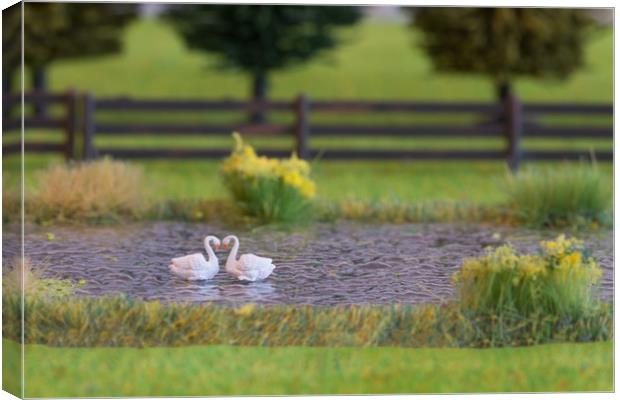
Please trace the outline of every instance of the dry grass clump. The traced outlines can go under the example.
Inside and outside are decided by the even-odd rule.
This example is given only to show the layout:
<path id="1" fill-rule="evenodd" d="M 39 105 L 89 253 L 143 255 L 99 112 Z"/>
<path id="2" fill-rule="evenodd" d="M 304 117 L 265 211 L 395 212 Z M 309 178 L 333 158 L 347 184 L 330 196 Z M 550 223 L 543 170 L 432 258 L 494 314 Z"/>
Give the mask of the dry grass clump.
<path id="1" fill-rule="evenodd" d="M 14 257 L 10 265 L 10 271 L 3 276 L 3 290 L 8 293 L 20 293 L 22 289 L 26 292 L 32 292 L 41 278 L 39 271 L 32 268 L 32 264 L 29 258 Z"/>
<path id="2" fill-rule="evenodd" d="M 47 299 L 56 298 L 64 298 L 73 294 L 77 286 L 86 283 L 84 282 L 75 283 L 69 280 L 59 279 L 44 278 L 41 272 L 43 267 L 39 265 L 33 266 L 32 261 L 28 258 L 15 257 L 8 267 L 8 272 L 4 274 L 2 282 L 3 293 L 9 296 L 18 296 L 23 292 L 27 296 Z"/>
<path id="3" fill-rule="evenodd" d="M 39 175 L 39 186 L 30 199 L 26 199 L 29 206 L 28 211 L 33 214 L 37 220 L 63 220 L 67 219 L 88 220 L 116 219 L 120 217 L 136 217 L 146 208 L 143 203 L 144 199 L 144 190 L 142 169 L 124 162 L 114 161 L 108 158 L 96 161 L 69 165 L 54 165 Z"/>
<path id="4" fill-rule="evenodd" d="M 17 220 L 20 217 L 21 205 L 19 193 L 17 191 L 7 188 L 3 188 L 2 195 L 2 202 L 3 222 L 8 222 Z"/>

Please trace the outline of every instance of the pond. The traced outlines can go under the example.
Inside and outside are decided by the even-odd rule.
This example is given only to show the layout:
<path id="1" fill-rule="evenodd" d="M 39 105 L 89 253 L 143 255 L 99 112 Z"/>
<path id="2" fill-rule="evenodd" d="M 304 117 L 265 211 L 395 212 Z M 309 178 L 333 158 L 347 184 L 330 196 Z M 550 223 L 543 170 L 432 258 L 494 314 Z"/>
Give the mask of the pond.
<path id="1" fill-rule="evenodd" d="M 479 225 L 431 224 L 380 225 L 345 222 L 318 224 L 290 231 L 265 228 L 236 232 L 241 241 L 240 254 L 250 252 L 272 258 L 277 270 L 263 282 L 242 283 L 224 273 L 225 252 L 219 252 L 221 271 L 212 281 L 185 282 L 168 271 L 171 257 L 202 251 L 202 238 L 209 233 L 221 238 L 230 233 L 221 227 L 207 224 L 172 222 L 152 222 L 100 227 L 54 227 L 26 226 L 25 253 L 46 277 L 87 281 L 79 290 L 80 295 L 97 296 L 123 293 L 133 297 L 149 300 L 188 302 L 210 302 L 229 305 L 235 305 L 249 302 L 266 305 L 285 304 L 306 304 L 324 306 L 359 304 L 382 304 L 438 302 L 450 300 L 453 295 L 450 278 L 465 257 L 482 255 L 485 246 L 496 246 L 510 241 L 518 250 L 536 251 L 540 240 L 554 238 L 559 232 Z M 611 229 L 578 234 L 590 247 L 605 272 L 598 295 L 606 300 L 613 297 L 613 234 Z M 3 249 L 5 263 L 19 253 L 19 230 L 5 227 Z"/>

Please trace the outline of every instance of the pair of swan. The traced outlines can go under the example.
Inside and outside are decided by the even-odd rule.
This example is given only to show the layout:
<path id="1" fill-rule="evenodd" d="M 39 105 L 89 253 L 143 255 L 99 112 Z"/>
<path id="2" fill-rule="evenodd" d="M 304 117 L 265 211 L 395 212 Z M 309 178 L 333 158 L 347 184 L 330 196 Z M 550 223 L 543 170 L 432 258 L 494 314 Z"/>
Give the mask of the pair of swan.
<path id="1" fill-rule="evenodd" d="M 191 280 L 207 280 L 213 278 L 219 271 L 219 262 L 211 246 L 211 242 L 217 251 L 223 243 L 224 250 L 228 248 L 230 243 L 233 242 L 233 246 L 231 251 L 228 256 L 225 266 L 226 272 L 240 280 L 247 281 L 255 281 L 265 279 L 272 273 L 275 268 L 270 258 L 260 257 L 253 254 L 246 254 L 242 255 L 237 260 L 237 253 L 239 246 L 239 240 L 235 235 L 230 235 L 224 238 L 222 242 L 216 237 L 209 235 L 204 240 L 204 245 L 208 255 L 208 260 L 205 259 L 202 253 L 197 253 L 172 259 L 169 268 L 172 273 L 184 279 Z"/>

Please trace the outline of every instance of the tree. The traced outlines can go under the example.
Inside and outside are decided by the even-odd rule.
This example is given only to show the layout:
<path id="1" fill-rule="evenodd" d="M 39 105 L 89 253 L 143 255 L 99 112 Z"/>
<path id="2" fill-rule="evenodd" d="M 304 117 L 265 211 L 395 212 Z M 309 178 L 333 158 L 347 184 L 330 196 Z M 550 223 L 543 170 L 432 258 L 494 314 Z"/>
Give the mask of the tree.
<path id="1" fill-rule="evenodd" d="M 136 14 L 137 5 L 125 4 L 82 3 L 37 3 L 25 2 L 24 7 L 24 63 L 31 68 L 33 89 L 43 90 L 47 87 L 45 71 L 51 63 L 61 59 L 89 57 L 113 54 L 121 50 L 121 36 L 123 29 Z M 9 93 L 11 79 L 16 70 L 21 67 L 21 4 L 3 10 L 3 90 Z"/>
<path id="2" fill-rule="evenodd" d="M 269 72 L 276 70 L 283 69 L 308 60 L 325 50 L 335 47 L 339 43 L 333 28 L 354 24 L 360 19 L 361 13 L 358 8 L 347 6 L 282 6 L 250 5 L 185 5 L 170 8 L 167 14 L 167 18 L 182 36 L 189 48 L 219 55 L 220 67 L 240 69 L 252 75 L 252 96 L 255 101 L 264 101 L 267 97 Z M 254 122 L 264 121 L 263 112 L 255 112 L 252 117 Z"/>
<path id="3" fill-rule="evenodd" d="M 440 71 L 478 73 L 492 77 L 495 81 L 499 98 L 504 100 L 512 91 L 511 81 L 515 76 L 524 75 L 564 79 L 584 64 L 584 44 L 592 19 L 584 10 L 533 8 L 420 8 L 412 10 L 413 25 L 423 32 L 422 46 L 430 57 L 435 68 Z"/>

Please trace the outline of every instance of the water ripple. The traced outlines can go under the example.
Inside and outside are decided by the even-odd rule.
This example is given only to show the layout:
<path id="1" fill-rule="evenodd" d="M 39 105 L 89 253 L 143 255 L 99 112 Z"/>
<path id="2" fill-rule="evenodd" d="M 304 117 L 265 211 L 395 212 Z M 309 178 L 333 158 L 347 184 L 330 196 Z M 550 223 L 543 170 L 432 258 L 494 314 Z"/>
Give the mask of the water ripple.
<path id="1" fill-rule="evenodd" d="M 245 283 L 237 281 L 222 271 L 226 254 L 218 254 L 222 268 L 213 280 L 201 282 L 188 282 L 171 275 L 168 269 L 170 258 L 201 251 L 202 239 L 207 233 L 222 237 L 230 233 L 215 225 L 174 222 L 153 222 L 111 227 L 26 227 L 25 252 L 35 265 L 44 265 L 43 276 L 86 281 L 79 294 L 97 296 L 122 293 L 147 300 L 194 302 L 211 302 L 230 305 L 252 302 L 262 304 L 305 304 L 320 305 L 418 303 L 449 300 L 454 294 L 449 280 L 465 257 L 481 255 L 485 247 L 510 242 L 520 251 L 536 251 L 539 241 L 555 237 L 559 232 L 490 227 L 481 225 L 436 224 L 376 225 L 354 223 L 316 224 L 309 228 L 288 232 L 266 228 L 238 233 L 241 243 L 241 252 L 251 252 L 272 258 L 277 267 L 272 276 L 263 282 Z M 598 294 L 607 300 L 613 297 L 613 234 L 610 230 L 579 235 L 592 250 L 605 272 Z M 19 252 L 19 230 L 9 227 L 4 230 L 3 257 L 6 262 Z M 47 232 L 54 232 L 55 240 L 47 241 Z"/>

